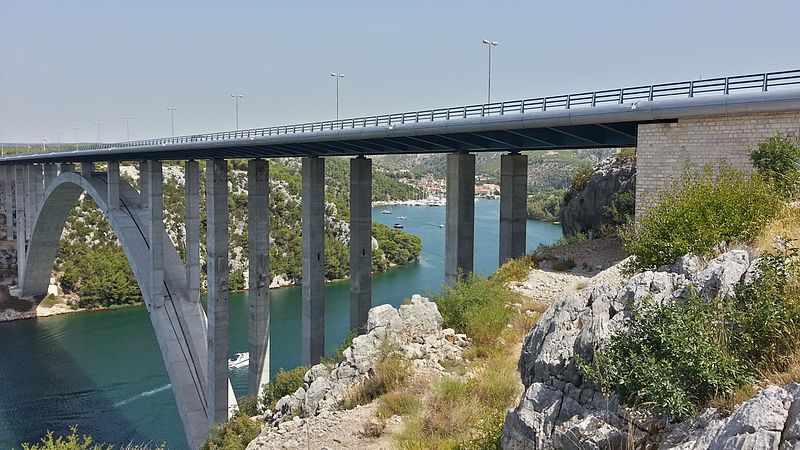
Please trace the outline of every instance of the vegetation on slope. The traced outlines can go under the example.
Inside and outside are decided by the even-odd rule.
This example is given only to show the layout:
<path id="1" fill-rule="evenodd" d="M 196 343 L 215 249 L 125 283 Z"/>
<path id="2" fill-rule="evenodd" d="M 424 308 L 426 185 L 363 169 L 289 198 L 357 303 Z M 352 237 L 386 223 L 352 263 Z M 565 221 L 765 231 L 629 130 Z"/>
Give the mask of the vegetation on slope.
<path id="1" fill-rule="evenodd" d="M 104 307 L 141 302 L 141 295 L 127 260 L 108 222 L 92 199 L 85 195 L 70 216 L 58 251 L 56 268 L 62 290 L 78 295 L 76 307 Z M 297 161 L 273 161 L 270 165 L 271 188 L 270 193 L 271 223 L 270 268 L 272 277 L 283 275 L 288 281 L 301 281 L 301 249 L 300 206 L 301 180 Z M 349 167 L 347 159 L 327 158 L 326 163 L 326 234 L 325 238 L 326 280 L 344 279 L 349 273 L 348 225 Z M 229 285 L 231 290 L 244 289 L 247 252 L 247 224 L 246 160 L 235 160 L 230 162 L 229 227 L 231 275 Z M 373 224 L 373 235 L 379 246 L 373 257 L 373 270 L 382 271 L 393 265 L 408 263 L 416 259 L 421 251 L 421 240 L 416 236 L 378 224 Z M 164 166 L 164 203 L 165 225 L 181 256 L 185 256 L 185 230 L 183 222 L 184 194 L 182 172 L 177 165 Z M 379 175 L 382 196 L 408 200 L 419 194 L 415 189 L 401 184 L 390 177 Z M 201 258 L 205 248 L 205 199 L 201 194 Z"/>
<path id="2" fill-rule="evenodd" d="M 716 178 L 709 167 L 699 173 L 689 173 L 648 210 L 647 216 L 625 233 L 626 247 L 635 255 L 634 268 L 653 268 L 669 263 L 686 253 L 710 254 L 717 250 L 719 244 L 758 242 L 762 251 L 766 249 L 766 240 L 773 241 L 775 248 L 762 254 L 756 270 L 759 276 L 754 281 L 737 284 L 734 297 L 705 299 L 695 294 L 670 304 L 661 304 L 650 301 L 627 305 L 630 312 L 629 326 L 613 335 L 608 345 L 597 353 L 593 366 L 583 366 L 584 373 L 608 391 L 615 391 L 624 402 L 632 406 L 663 411 L 678 421 L 690 417 L 709 404 L 728 407 L 738 399 L 751 397 L 754 382 L 763 378 L 786 379 L 783 375 L 800 373 L 800 353 L 796 344 L 800 336 L 800 256 L 792 238 L 774 238 L 785 229 L 796 236 L 799 228 L 797 208 L 790 204 L 797 197 L 800 168 L 800 151 L 796 141 L 776 135 L 751 152 L 757 170 L 748 177 L 722 163 Z"/>

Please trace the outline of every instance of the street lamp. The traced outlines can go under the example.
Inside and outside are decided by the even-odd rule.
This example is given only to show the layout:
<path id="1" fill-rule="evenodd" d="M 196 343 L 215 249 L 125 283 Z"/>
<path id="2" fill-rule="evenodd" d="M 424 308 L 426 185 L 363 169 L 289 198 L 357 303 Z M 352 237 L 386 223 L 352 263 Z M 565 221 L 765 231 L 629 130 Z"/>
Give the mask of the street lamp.
<path id="1" fill-rule="evenodd" d="M 103 123 L 99 121 L 94 123 L 97 127 L 97 132 L 98 132 L 97 136 L 98 136 L 97 140 L 98 144 L 101 142 L 100 133 L 100 129 Z"/>
<path id="2" fill-rule="evenodd" d="M 72 127 L 74 131 L 75 135 L 75 148 L 77 151 L 78 147 L 78 130 L 81 128 L 77 127 Z"/>
<path id="3" fill-rule="evenodd" d="M 330 76 L 335 78 L 336 80 L 336 119 L 338 122 L 339 118 L 339 79 L 344 77 L 344 74 L 338 73 L 330 73 Z"/>
<path id="4" fill-rule="evenodd" d="M 166 107 L 166 110 L 170 111 L 171 117 L 171 129 L 172 137 L 176 136 L 175 135 L 174 130 L 174 112 L 178 110 L 178 108 L 176 107 Z"/>
<path id="5" fill-rule="evenodd" d="M 487 45 L 488 47 L 488 88 L 487 103 L 491 103 L 491 79 L 492 57 L 492 47 L 499 45 L 500 42 L 483 39 L 482 43 Z"/>
<path id="6" fill-rule="evenodd" d="M 236 131 L 240 130 L 239 129 L 239 121 L 238 104 L 238 100 L 244 96 L 240 94 L 235 94 L 231 93 L 230 95 L 235 101 L 235 117 Z"/>
<path id="7" fill-rule="evenodd" d="M 133 119 L 133 117 L 129 116 L 124 116 L 121 118 L 125 121 L 126 127 L 126 135 L 127 141 L 130 141 L 130 136 L 129 121 Z"/>

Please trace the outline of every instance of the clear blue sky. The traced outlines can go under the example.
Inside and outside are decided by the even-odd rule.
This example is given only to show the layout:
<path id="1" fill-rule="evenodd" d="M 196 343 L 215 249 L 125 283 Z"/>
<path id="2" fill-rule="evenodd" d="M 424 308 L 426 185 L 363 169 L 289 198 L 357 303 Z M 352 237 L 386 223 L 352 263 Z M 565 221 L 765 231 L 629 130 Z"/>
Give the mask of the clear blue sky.
<path id="1" fill-rule="evenodd" d="M 7 142 L 41 142 L 42 137 L 72 143 L 74 126 L 80 127 L 79 139 L 85 143 L 97 140 L 96 121 L 102 121 L 102 141 L 124 140 L 124 116 L 130 115 L 132 139 L 170 135 L 170 118 L 165 106 L 176 106 L 175 125 L 177 134 L 234 129 L 234 105 L 229 93 L 240 93 L 240 128 L 334 118 L 335 114 L 335 83 L 329 72 L 344 72 L 340 87 L 342 117 L 484 102 L 486 97 L 487 51 L 482 38 L 500 41 L 493 54 L 493 101 L 695 78 L 800 68 L 800 35 L 797 31 L 800 1 L 577 1 L 314 1 L 58 1 L 0 0 L 0 140 Z"/>

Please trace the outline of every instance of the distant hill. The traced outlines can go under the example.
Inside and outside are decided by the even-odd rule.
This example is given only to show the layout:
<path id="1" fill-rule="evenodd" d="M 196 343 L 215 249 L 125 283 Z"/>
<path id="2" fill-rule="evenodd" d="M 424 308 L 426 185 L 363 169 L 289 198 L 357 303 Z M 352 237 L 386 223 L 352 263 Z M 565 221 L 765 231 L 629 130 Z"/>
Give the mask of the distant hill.
<path id="1" fill-rule="evenodd" d="M 563 189 L 569 187 L 573 175 L 578 167 L 593 165 L 612 154 L 614 149 L 594 149 L 590 150 L 525 151 L 529 158 L 528 173 L 528 182 L 529 190 L 550 189 Z M 429 174 L 439 178 L 445 178 L 446 154 L 420 154 L 418 155 L 395 155 L 375 156 L 375 165 L 387 172 L 406 172 L 410 175 L 416 177 Z M 499 181 L 501 152 L 487 152 L 485 153 L 476 153 L 476 175 L 481 175 L 489 177 L 491 181 Z"/>

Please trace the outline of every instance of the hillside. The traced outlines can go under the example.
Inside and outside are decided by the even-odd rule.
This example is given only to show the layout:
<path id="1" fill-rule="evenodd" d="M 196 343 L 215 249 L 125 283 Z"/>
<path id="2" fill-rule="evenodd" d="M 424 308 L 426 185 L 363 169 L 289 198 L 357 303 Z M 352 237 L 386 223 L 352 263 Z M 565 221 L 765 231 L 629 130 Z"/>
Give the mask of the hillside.
<path id="1" fill-rule="evenodd" d="M 94 307 L 136 303 L 142 300 L 132 272 L 107 220 L 91 198 L 83 197 L 68 219 L 57 256 L 56 269 L 58 285 L 81 307 Z M 274 160 L 270 165 L 270 206 L 271 210 L 270 237 L 270 274 L 273 287 L 297 284 L 302 280 L 301 265 L 300 191 L 299 159 Z M 329 157 L 326 161 L 326 198 L 325 236 L 326 280 L 347 278 L 349 269 L 349 211 L 348 207 L 349 185 L 349 164 L 347 159 Z M 235 160 L 230 163 L 229 223 L 230 257 L 230 290 L 241 290 L 247 286 L 247 220 L 246 161 Z M 405 264 L 416 259 L 421 251 L 421 242 L 418 237 L 378 224 L 373 224 L 373 271 L 382 271 L 393 265 Z M 165 226 L 181 256 L 185 256 L 183 167 L 176 164 L 164 164 L 164 206 Z M 382 173 L 376 173 L 376 198 L 407 199 L 417 194 L 415 189 L 401 184 Z M 205 199 L 201 194 L 201 265 L 205 266 Z M 130 183 L 138 173 L 132 166 L 123 166 L 120 171 Z"/>

